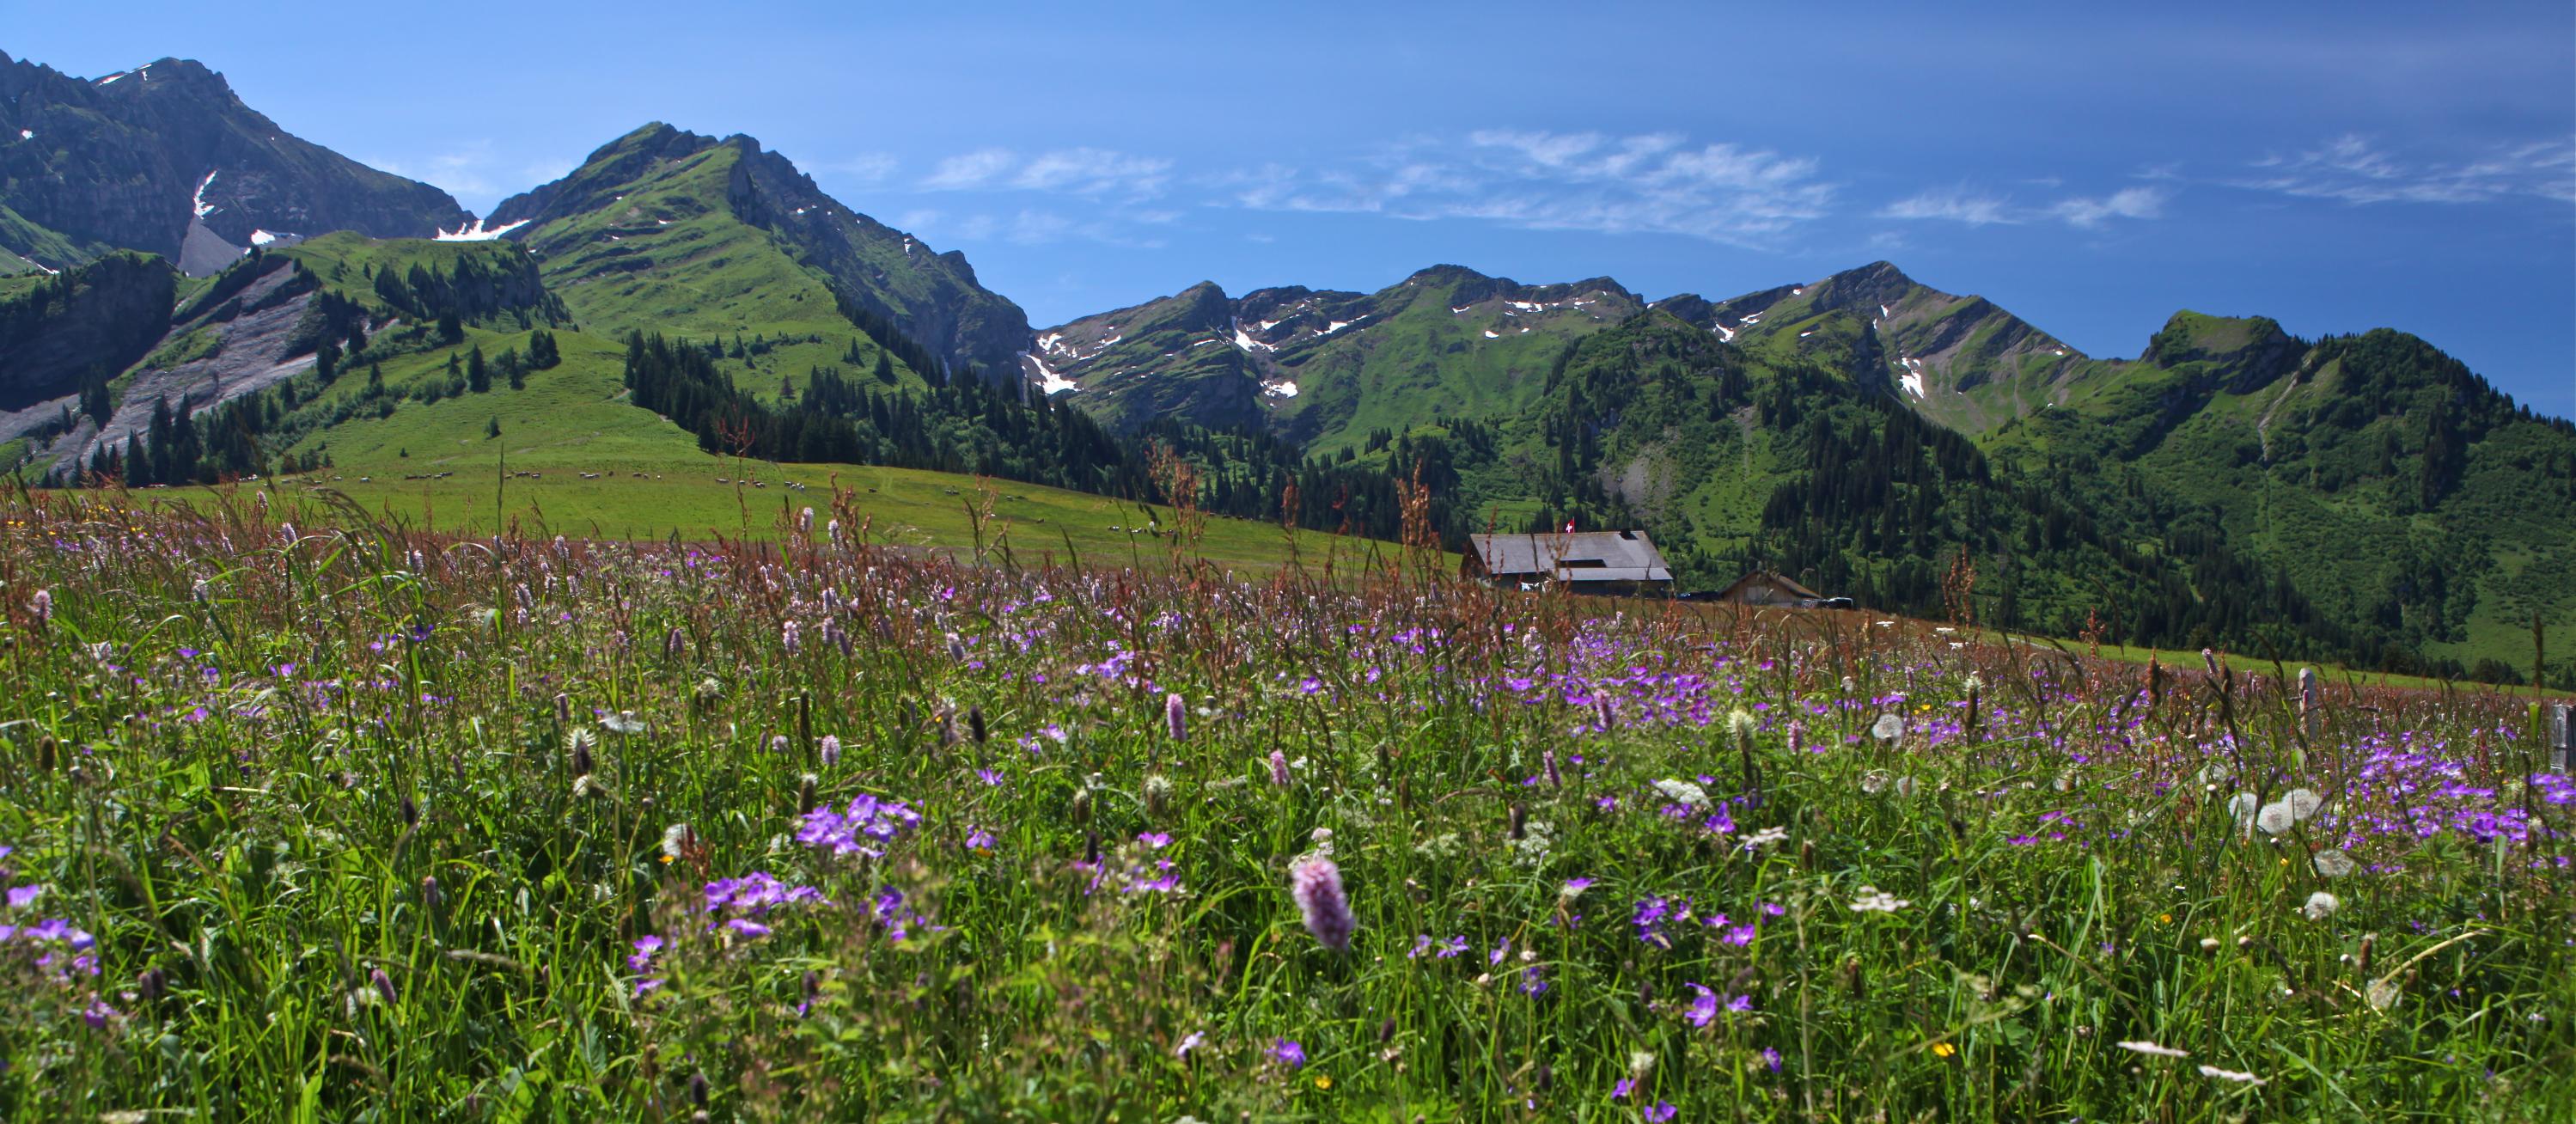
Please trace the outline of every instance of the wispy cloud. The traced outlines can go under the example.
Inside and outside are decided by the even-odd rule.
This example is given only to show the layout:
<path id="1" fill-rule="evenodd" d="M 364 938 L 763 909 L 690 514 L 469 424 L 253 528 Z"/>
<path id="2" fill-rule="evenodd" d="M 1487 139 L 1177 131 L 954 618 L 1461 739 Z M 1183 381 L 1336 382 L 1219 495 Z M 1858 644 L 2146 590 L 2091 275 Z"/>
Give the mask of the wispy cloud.
<path id="1" fill-rule="evenodd" d="M 1909 220 L 1950 220 L 1973 226 L 2018 222 L 2013 206 L 2008 200 L 1990 195 L 1977 194 L 1963 188 L 1928 191 L 1893 203 L 1878 212 L 1879 217 Z"/>
<path id="2" fill-rule="evenodd" d="M 924 190 L 960 190 L 986 187 L 1017 163 L 1017 156 L 1007 149 L 989 148 L 943 159 L 920 185 Z"/>
<path id="3" fill-rule="evenodd" d="M 2496 146 L 2474 159 L 2451 161 L 2409 159 L 2387 151 L 2370 138 L 2349 133 L 2310 150 L 2268 156 L 2251 164 L 2253 173 L 2224 181 L 2232 186 L 2312 198 L 2334 199 L 2358 205 L 2394 202 L 2454 204 L 2483 203 L 2524 196 L 2576 202 L 2576 138 L 2559 138 Z"/>
<path id="4" fill-rule="evenodd" d="M 1160 196 L 1169 182 L 1173 161 L 1096 148 L 1079 147 L 1043 152 L 1025 159 L 1007 148 L 988 148 L 945 158 L 918 186 L 925 191 L 983 190 L 1015 190 L 1136 201 Z"/>
<path id="5" fill-rule="evenodd" d="M 1065 192 L 1082 195 L 1121 194 L 1137 198 L 1159 194 L 1167 180 L 1173 163 L 1166 159 L 1132 156 L 1114 151 L 1084 147 L 1044 153 L 1030 160 L 1011 181 L 1011 186 L 1024 190 Z"/>
<path id="6" fill-rule="evenodd" d="M 2160 218 L 2171 193 L 2160 187 L 2129 187 L 2102 196 L 2070 196 L 2048 203 L 2034 205 L 1964 187 L 1928 190 L 1885 206 L 1876 215 L 1886 219 L 1949 221 L 1971 226 L 2014 225 L 2047 220 L 2061 221 L 2083 229 L 2097 229 L 2113 218 L 2140 220 Z"/>
<path id="7" fill-rule="evenodd" d="M 2075 226 L 2089 229 L 2099 227 L 2107 220 L 2115 218 L 2143 220 L 2159 218 L 2170 193 L 2160 187 L 2130 187 L 2099 197 L 2076 197 L 2059 201 L 2050 208 L 2050 214 Z"/>
<path id="8" fill-rule="evenodd" d="M 1265 210 L 1379 214 L 1413 220 L 1468 219 L 1528 229 L 1678 234 L 1745 246 L 1775 243 L 1791 229 L 1828 213 L 1836 187 L 1819 179 L 1816 160 L 1725 143 L 1693 144 L 1677 133 L 1613 135 L 1500 129 L 1477 131 L 1456 139 L 1419 139 L 1387 148 L 1370 159 L 1310 171 L 1275 163 L 1211 178 L 1222 204 Z"/>

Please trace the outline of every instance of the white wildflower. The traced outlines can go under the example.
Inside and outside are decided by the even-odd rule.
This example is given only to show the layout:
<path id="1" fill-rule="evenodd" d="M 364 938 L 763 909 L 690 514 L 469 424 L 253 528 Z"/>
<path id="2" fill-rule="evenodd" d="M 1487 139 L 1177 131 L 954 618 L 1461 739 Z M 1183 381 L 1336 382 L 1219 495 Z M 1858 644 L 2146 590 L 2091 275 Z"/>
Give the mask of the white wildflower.
<path id="1" fill-rule="evenodd" d="M 1708 806 L 1708 798 L 1703 788 L 1691 782 L 1667 778 L 1655 782 L 1655 787 L 1675 803 L 1695 808 Z"/>
<path id="2" fill-rule="evenodd" d="M 1865 794 L 1875 795 L 1884 789 L 1890 780 L 1890 774 L 1883 770 L 1873 770 L 1863 776 L 1859 786 Z"/>
<path id="3" fill-rule="evenodd" d="M 2336 895 L 2323 891 L 2317 891 L 2308 898 L 2301 911 L 2310 921 L 2322 921 L 2332 916 L 2340 907 L 2340 900 Z"/>
<path id="4" fill-rule="evenodd" d="M 2323 877 L 2337 879 L 2349 876 L 2358 868 L 2356 862 L 2342 850 L 2331 849 L 2319 852 L 2311 859 L 2316 870 Z"/>
<path id="5" fill-rule="evenodd" d="M 1767 827 L 1743 837 L 1741 844 L 1746 851 L 1757 851 L 1779 845 L 1787 840 L 1788 834 L 1786 827 L 1776 826 Z"/>
<path id="6" fill-rule="evenodd" d="M 2152 1041 L 2138 1040 L 2125 1040 L 2115 1044 L 2121 1048 L 2145 1055 L 2179 1058 L 2186 1058 L 2190 1056 L 2188 1051 L 2166 1047 Z"/>
<path id="7" fill-rule="evenodd" d="M 2297 817 L 2287 802 L 2275 802 L 2261 807 L 2256 817 L 2256 825 L 2267 834 L 2277 835 L 2285 832 L 2295 825 Z"/>
<path id="8" fill-rule="evenodd" d="M 2388 979 L 2378 979 L 2370 982 L 2365 989 L 2365 997 L 2372 1008 L 2384 1011 L 2396 1005 L 2401 997 L 2403 991 L 2395 981 Z"/>
<path id="9" fill-rule="evenodd" d="M 1897 898 L 1869 885 L 1860 887 L 1860 893 L 1848 905 L 1854 912 L 1877 912 L 1892 913 L 1907 907 L 1911 904 L 1909 900 Z"/>
<path id="10" fill-rule="evenodd" d="M 1904 733 L 1904 721 L 1894 713 L 1887 713 L 1878 718 L 1871 731 L 1873 737 L 1882 741 L 1890 741 L 1898 738 Z"/>
<path id="11" fill-rule="evenodd" d="M 2298 788 L 2289 791 L 2282 798 L 2281 803 L 2287 807 L 2295 821 L 2304 822 L 2313 817 L 2322 806 L 2323 800 L 2317 793 L 2305 788 Z"/>
<path id="12" fill-rule="evenodd" d="M 2238 830 L 2249 831 L 2255 824 L 2261 804 L 2259 797 L 2250 792 L 2238 792 L 2228 800 L 2227 809 Z"/>
<path id="13" fill-rule="evenodd" d="M 2228 1070 L 2204 1064 L 2197 1068 L 2203 1076 L 2257 1086 L 2268 1084 L 2266 1080 L 2251 1073 Z"/>

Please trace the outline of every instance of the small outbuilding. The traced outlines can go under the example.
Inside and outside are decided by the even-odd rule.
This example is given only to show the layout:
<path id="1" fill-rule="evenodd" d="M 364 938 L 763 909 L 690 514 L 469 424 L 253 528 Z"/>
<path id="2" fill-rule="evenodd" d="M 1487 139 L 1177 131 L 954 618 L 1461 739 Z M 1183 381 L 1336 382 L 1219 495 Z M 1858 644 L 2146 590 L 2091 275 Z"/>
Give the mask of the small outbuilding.
<path id="1" fill-rule="evenodd" d="M 1745 576 L 1706 600 L 1769 607 L 1804 608 L 1827 607 L 1850 607 L 1848 599 L 1830 598 L 1776 572 L 1758 571 Z"/>
<path id="2" fill-rule="evenodd" d="M 1669 595 L 1673 578 L 1664 558 L 1644 531 L 1626 531 L 1547 534 L 1473 535 L 1461 569 L 1465 576 L 1532 590 L 1559 583 L 1574 592 L 1592 595 Z"/>

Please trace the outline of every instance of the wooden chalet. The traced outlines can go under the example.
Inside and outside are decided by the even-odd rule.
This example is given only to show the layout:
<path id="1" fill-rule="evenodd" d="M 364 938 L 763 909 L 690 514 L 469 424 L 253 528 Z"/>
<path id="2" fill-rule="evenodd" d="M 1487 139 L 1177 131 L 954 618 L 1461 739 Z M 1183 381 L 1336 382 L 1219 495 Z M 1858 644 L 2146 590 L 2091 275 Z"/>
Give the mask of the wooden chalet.
<path id="1" fill-rule="evenodd" d="M 1462 575 L 1532 590 L 1556 584 L 1586 595 L 1669 595 L 1673 579 L 1667 564 L 1645 531 L 1630 530 L 1610 532 L 1474 535 L 1462 563 Z"/>

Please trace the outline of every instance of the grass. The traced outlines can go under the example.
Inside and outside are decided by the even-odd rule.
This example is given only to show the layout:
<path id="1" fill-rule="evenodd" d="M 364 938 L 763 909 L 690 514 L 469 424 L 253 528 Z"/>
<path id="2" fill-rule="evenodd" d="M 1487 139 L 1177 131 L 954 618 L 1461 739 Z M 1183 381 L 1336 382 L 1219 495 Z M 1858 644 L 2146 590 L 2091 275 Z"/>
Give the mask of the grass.
<path id="1" fill-rule="evenodd" d="M 0 941 L 0 1105 L 12 1118 L 401 1119 L 1865 1119 L 2558 1118 L 2573 1102 L 2566 779 L 2540 774 L 2519 704 L 2330 684 L 2309 717 L 2268 683 L 1968 646 L 1850 614 L 1758 614 L 1491 595 L 1410 570 L 1333 584 L 1293 570 L 1241 584 L 1195 569 L 1146 572 L 978 567 L 790 531 L 765 544 L 658 547 L 506 536 L 449 539 L 340 515 L 283 526 L 278 501 L 147 511 L 95 492 L 14 501 L 0 516 L 8 573 L 0 818 L 12 936 Z"/>

